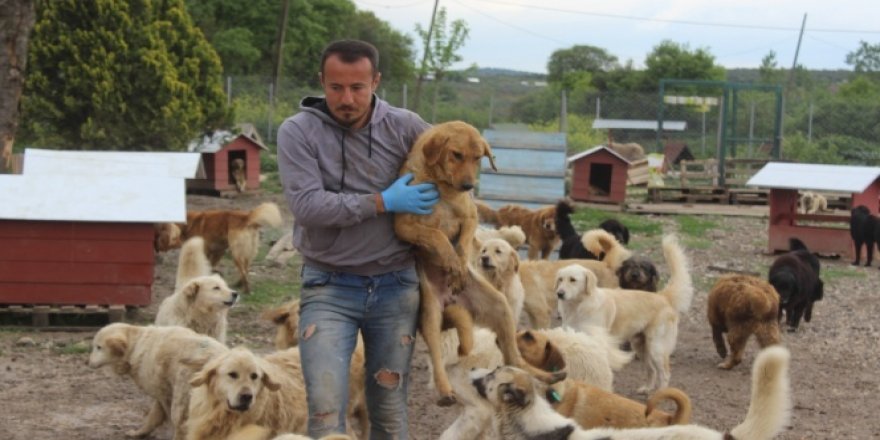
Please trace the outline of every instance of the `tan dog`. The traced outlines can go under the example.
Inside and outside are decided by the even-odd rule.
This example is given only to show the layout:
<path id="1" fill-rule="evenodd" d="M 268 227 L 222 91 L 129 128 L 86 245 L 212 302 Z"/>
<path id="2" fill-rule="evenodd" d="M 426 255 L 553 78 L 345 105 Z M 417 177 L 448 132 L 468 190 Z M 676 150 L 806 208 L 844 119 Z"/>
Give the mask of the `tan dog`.
<path id="1" fill-rule="evenodd" d="M 315 440 L 311 437 L 304 435 L 289 433 L 278 435 L 274 435 L 273 431 L 264 427 L 256 425 L 248 425 L 243 428 L 234 432 L 223 440 Z M 331 434 L 322 437 L 318 440 L 352 440 L 352 437 L 344 434 Z"/>
<path id="2" fill-rule="evenodd" d="M 222 343 L 226 343 L 227 316 L 229 308 L 233 306 L 238 298 L 238 293 L 230 289 L 220 275 L 212 274 L 210 264 L 204 254 L 204 241 L 199 237 L 193 237 L 184 244 L 180 253 L 175 293 L 163 299 L 158 309 L 155 320 L 155 325 L 166 326 L 178 325 L 189 328 L 199 333 L 214 337 Z"/>
<path id="3" fill-rule="evenodd" d="M 519 274 L 519 256 L 512 246 L 506 240 L 495 238 L 484 242 L 479 254 L 480 258 L 480 269 L 482 273 L 496 289 L 504 294 L 513 313 L 514 322 L 519 323 L 523 307 L 525 292 Z"/>
<path id="4" fill-rule="evenodd" d="M 631 252 L 623 247 L 611 233 L 602 229 L 594 229 L 584 233 L 581 239 L 584 248 L 595 255 L 600 255 L 605 254 L 602 260 L 610 270 L 616 273 L 622 267 L 624 262 L 632 256 Z"/>
<path id="5" fill-rule="evenodd" d="M 270 201 L 261 204 L 251 211 L 218 210 L 200 211 L 191 211 L 187 213 L 187 223 L 180 228 L 180 239 L 185 240 L 196 235 L 205 239 L 205 251 L 212 265 L 216 267 L 228 248 L 240 276 L 239 284 L 245 292 L 250 293 L 248 274 L 251 263 L 257 255 L 259 249 L 260 227 L 278 227 L 283 223 L 278 206 Z M 179 243 L 170 242 L 170 248 L 178 247 Z M 157 243 L 168 240 L 156 239 Z"/>
<path id="6" fill-rule="evenodd" d="M 496 229 L 485 228 L 483 227 L 478 227 L 475 233 L 475 236 L 478 242 L 482 243 L 490 239 L 497 238 L 504 240 L 514 248 L 516 248 L 524 244 L 526 240 L 526 236 L 521 227 L 517 226 L 509 226 Z"/>
<path id="7" fill-rule="evenodd" d="M 552 251 L 560 241 L 555 228 L 555 206 L 550 206 L 533 211 L 518 205 L 505 205 L 498 209 L 497 214 L 500 226 L 510 226 L 517 225 L 521 227 L 526 235 L 526 241 L 529 245 L 528 256 L 530 260 L 538 259 L 539 252 L 542 259 L 548 259 Z"/>
<path id="8" fill-rule="evenodd" d="M 349 420 L 357 420 L 362 437 L 368 437 L 370 430 L 370 424 L 366 405 L 365 384 L 365 356 L 363 342 L 360 335 L 351 359 L 349 375 L 349 395 L 353 404 L 348 406 Z M 274 339 L 275 349 L 280 350 L 298 346 L 300 300 L 293 300 L 272 309 L 266 310 L 262 317 L 276 324 L 276 334 Z"/>
<path id="9" fill-rule="evenodd" d="M 756 277 L 744 275 L 725 275 L 718 279 L 709 294 L 708 299 L 707 314 L 717 352 L 724 361 L 717 366 L 722 369 L 730 369 L 741 363 L 745 346 L 753 333 L 762 348 L 781 343 L 781 334 L 778 321 L 779 297 L 775 289 L 766 281 Z M 730 346 L 729 354 L 723 338 L 723 333 L 727 333 L 727 341 Z"/>
<path id="10" fill-rule="evenodd" d="M 490 206 L 484 202 L 475 199 L 474 201 L 477 208 L 478 214 L 478 218 L 481 223 L 487 223 L 495 226 L 496 227 L 500 226 L 497 212 Z"/>
<path id="11" fill-rule="evenodd" d="M 679 314 L 688 310 L 693 296 L 693 288 L 686 257 L 674 235 L 667 235 L 663 240 L 663 250 L 671 275 L 665 287 L 657 294 L 644 291 L 600 288 L 596 276 L 581 266 L 571 265 L 559 270 L 557 278 L 557 294 L 559 298 L 559 310 L 564 325 L 579 329 L 589 325 L 597 325 L 608 329 L 611 335 L 622 340 L 629 340 L 641 360 L 645 362 L 650 372 L 650 381 L 639 390 L 644 393 L 668 386 L 670 375 L 670 357 L 675 348 L 677 337 Z"/>
<path id="12" fill-rule="evenodd" d="M 491 166 L 495 168 L 490 147 L 474 127 L 459 120 L 436 125 L 422 134 L 412 148 L 400 174 L 413 173 L 413 183 L 434 182 L 441 197 L 430 215 L 395 214 L 395 231 L 398 238 L 416 245 L 421 298 L 419 328 L 430 353 L 436 387 L 440 395 L 439 405 L 452 405 L 456 400 L 443 365 L 440 334 L 445 320 L 459 330 L 460 349 L 464 354 L 473 346 L 472 333 L 472 320 L 492 329 L 498 336 L 498 341 L 506 363 L 526 367 L 515 345 L 515 323 L 512 312 L 503 293 L 494 288 L 479 272 L 470 267 L 475 249 L 475 232 L 478 223 L 477 210 L 470 192 L 477 183 L 477 174 L 482 157 L 489 157 Z M 553 380 L 553 375 L 536 372 L 542 379 Z"/>
<path id="13" fill-rule="evenodd" d="M 596 274 L 599 287 L 618 287 L 618 278 L 602 261 L 583 259 L 567 259 L 565 260 L 531 260 L 521 261 L 519 270 L 520 278 L 525 290 L 524 311 L 529 320 L 532 328 L 550 328 L 552 321 L 552 316 L 556 314 L 557 307 L 556 278 L 558 270 L 568 265 L 575 264 L 581 265 Z"/>
<path id="14" fill-rule="evenodd" d="M 802 214 L 811 214 L 828 211 L 827 200 L 823 195 L 810 191 L 806 191 L 801 194 L 798 200 L 798 212 Z"/>
<path id="15" fill-rule="evenodd" d="M 500 437 L 506 440 L 558 439 L 579 440 L 770 440 L 782 431 L 790 417 L 790 398 L 788 369 L 790 356 L 788 351 L 779 345 L 763 350 L 756 359 L 752 372 L 751 399 L 747 415 L 742 423 L 725 432 L 720 432 L 698 425 L 675 425 L 663 427 L 623 429 L 607 428 L 582 429 L 576 422 L 554 410 L 544 397 L 545 386 L 537 382 L 526 371 L 507 366 L 498 368 L 493 371 L 481 370 L 474 373 L 473 383 L 478 392 L 494 408 L 496 429 Z"/>
<path id="16" fill-rule="evenodd" d="M 88 364 L 92 368 L 109 367 L 118 375 L 129 376 L 139 388 L 155 400 L 141 428 L 125 433 L 130 437 L 143 437 L 149 435 L 167 419 L 171 421 L 174 438 L 179 440 L 184 439 L 190 388 L 189 382 L 191 375 L 212 357 L 226 352 L 227 348 L 215 339 L 182 327 L 142 327 L 121 323 L 115 323 L 103 327 L 93 338 Z"/>
<path id="17" fill-rule="evenodd" d="M 235 158 L 230 163 L 230 174 L 237 190 L 240 193 L 245 192 L 247 184 L 245 162 L 242 158 Z"/>

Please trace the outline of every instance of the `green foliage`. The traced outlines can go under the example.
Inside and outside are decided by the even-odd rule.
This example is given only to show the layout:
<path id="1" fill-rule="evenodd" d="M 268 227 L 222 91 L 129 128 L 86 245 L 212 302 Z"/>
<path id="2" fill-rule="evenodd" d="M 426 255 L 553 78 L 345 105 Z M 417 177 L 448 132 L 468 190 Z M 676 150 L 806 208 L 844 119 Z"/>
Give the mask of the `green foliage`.
<path id="1" fill-rule="evenodd" d="M 587 90 L 592 88 L 592 76 L 599 72 L 608 71 L 618 67 L 617 58 L 601 48 L 587 45 L 576 45 L 567 49 L 560 49 L 553 52 L 547 65 L 548 81 L 565 90 Z"/>
<path id="2" fill-rule="evenodd" d="M 29 73 L 23 99 L 23 137 L 32 144 L 72 148 L 136 150 L 183 150 L 188 140 L 200 132 L 229 125 L 229 117 L 222 85 L 220 61 L 215 51 L 197 28 L 193 26 L 181 0 L 170 0 L 160 3 L 146 1 L 100 0 L 86 2 L 61 0 L 41 3 L 28 54 Z"/>
<path id="3" fill-rule="evenodd" d="M 859 48 L 855 51 L 848 53 L 846 57 L 846 63 L 854 67 L 855 72 L 880 72 L 880 44 L 870 44 L 864 41 L 860 41 Z"/>
<path id="4" fill-rule="evenodd" d="M 594 118 L 569 113 L 567 121 L 567 154 L 571 155 L 605 143 L 607 139 L 602 131 L 592 129 L 592 125 Z M 559 129 L 559 120 L 558 119 L 546 123 L 534 124 L 529 125 L 531 130 L 541 132 L 557 132 Z"/>
<path id="5" fill-rule="evenodd" d="M 828 144 L 820 146 L 818 142 L 809 142 L 805 136 L 801 133 L 795 133 L 784 138 L 782 150 L 784 158 L 798 162 L 807 163 L 842 164 L 844 160 L 839 154 L 836 145 Z"/>
<path id="6" fill-rule="evenodd" d="M 265 306 L 279 304 L 293 297 L 298 297 L 301 285 L 299 281 L 295 281 L 268 279 L 257 279 L 252 285 L 251 293 L 242 296 L 244 305 L 260 308 Z"/>
<path id="7" fill-rule="evenodd" d="M 715 229 L 718 227 L 717 221 L 711 217 L 699 217 L 687 215 L 680 215 L 675 218 L 679 225 L 679 230 L 684 234 L 696 238 L 705 238 L 708 231 Z"/>
<path id="8" fill-rule="evenodd" d="M 694 50 L 690 50 L 687 44 L 680 44 L 666 40 L 655 46 L 652 52 L 648 54 L 645 60 L 646 69 L 639 88 L 644 91 L 652 91 L 657 90 L 660 79 L 720 80 L 724 79 L 725 72 L 722 66 L 715 66 L 715 58 L 707 49 L 701 48 Z"/>
<path id="9" fill-rule="evenodd" d="M 864 278 L 867 276 L 864 270 L 861 270 L 860 268 L 847 265 L 839 267 L 836 266 L 824 265 L 821 271 L 821 278 L 826 284 L 842 278 Z"/>
<path id="10" fill-rule="evenodd" d="M 775 51 L 771 50 L 764 58 L 763 56 L 761 65 L 759 69 L 760 78 L 761 82 L 768 84 L 777 84 L 782 82 L 784 78 L 784 71 L 778 66 L 778 62 Z"/>
<path id="11" fill-rule="evenodd" d="M 260 50 L 255 47 L 255 35 L 249 28 L 236 27 L 222 30 L 214 34 L 211 40 L 213 46 L 223 61 L 225 71 L 231 73 L 240 73 L 250 71 L 261 56 Z"/>

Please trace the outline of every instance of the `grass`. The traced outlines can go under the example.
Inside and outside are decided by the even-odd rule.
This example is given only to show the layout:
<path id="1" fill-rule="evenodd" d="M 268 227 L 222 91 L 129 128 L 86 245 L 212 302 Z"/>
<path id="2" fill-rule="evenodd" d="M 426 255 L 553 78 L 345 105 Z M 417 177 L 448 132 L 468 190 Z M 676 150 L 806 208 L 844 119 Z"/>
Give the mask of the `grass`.
<path id="1" fill-rule="evenodd" d="M 834 280 L 845 278 L 866 278 L 868 274 L 858 268 L 849 266 L 845 266 L 843 267 L 823 267 L 820 273 L 820 277 L 826 284 Z"/>
<path id="2" fill-rule="evenodd" d="M 576 230 L 581 231 L 598 228 L 598 225 L 603 221 L 609 218 L 616 218 L 628 228 L 631 234 L 653 235 L 662 233 L 662 225 L 658 222 L 650 220 L 644 216 L 622 213 L 611 213 L 602 210 L 587 207 L 578 209 L 571 216 L 572 222 Z"/>
<path id="3" fill-rule="evenodd" d="M 681 233 L 694 238 L 705 238 L 708 231 L 718 228 L 718 224 L 715 218 L 711 217 L 700 216 L 700 217 L 688 215 L 680 215 L 675 217 L 679 225 L 679 229 Z"/>
<path id="4" fill-rule="evenodd" d="M 252 283 L 251 293 L 242 295 L 243 304 L 258 308 L 262 308 L 266 306 L 277 305 L 294 297 L 298 297 L 301 285 L 298 279 L 294 280 L 295 277 L 291 276 L 290 279 L 283 280 L 267 279 L 259 279 Z"/>
<path id="5" fill-rule="evenodd" d="M 89 344 L 74 343 L 76 344 L 69 344 L 62 347 L 56 347 L 55 350 L 56 353 L 64 355 L 76 355 L 85 354 L 89 352 L 90 348 Z"/>

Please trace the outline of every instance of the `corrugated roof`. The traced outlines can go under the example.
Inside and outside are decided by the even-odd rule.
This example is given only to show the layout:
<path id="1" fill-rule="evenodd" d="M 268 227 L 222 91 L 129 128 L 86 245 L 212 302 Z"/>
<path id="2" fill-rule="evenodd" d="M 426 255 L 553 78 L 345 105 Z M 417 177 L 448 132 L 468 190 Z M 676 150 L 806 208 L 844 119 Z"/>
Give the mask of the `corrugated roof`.
<path id="1" fill-rule="evenodd" d="M 137 152 L 51 150 L 27 148 L 24 154 L 24 175 L 68 175 L 72 174 L 100 176 L 143 176 L 195 178 L 200 167 L 201 155 L 197 153 L 169 152 Z"/>
<path id="2" fill-rule="evenodd" d="M 228 144 L 239 137 L 243 137 L 257 145 L 261 150 L 269 151 L 268 147 L 265 146 L 260 139 L 258 134 L 253 127 L 249 128 L 246 126 L 242 126 L 244 131 L 240 134 L 236 134 L 230 131 L 222 130 L 215 131 L 192 141 L 187 146 L 187 151 L 202 153 L 214 153 L 219 151 Z"/>
<path id="3" fill-rule="evenodd" d="M 790 163 L 778 162 L 770 162 L 749 179 L 746 185 L 770 188 L 833 191 L 856 193 L 862 192 L 880 176 L 880 167 Z"/>
<path id="4" fill-rule="evenodd" d="M 603 145 L 600 145 L 595 147 L 577 154 L 570 156 L 566 159 L 566 163 L 569 164 L 581 158 L 595 153 L 601 150 L 607 151 L 618 158 L 625 162 L 625 163 L 630 164 L 631 162 L 621 155 L 615 151 Z"/>
<path id="5" fill-rule="evenodd" d="M 0 219 L 27 220 L 126 222 L 186 222 L 185 180 L 177 177 L 109 176 L 78 175 L 0 175 Z"/>
<path id="6" fill-rule="evenodd" d="M 624 129 L 647 130 L 658 131 L 659 122 L 655 120 L 635 120 L 613 119 L 594 119 L 592 129 Z M 686 127 L 686 121 L 663 121 L 663 131 L 684 131 Z"/>

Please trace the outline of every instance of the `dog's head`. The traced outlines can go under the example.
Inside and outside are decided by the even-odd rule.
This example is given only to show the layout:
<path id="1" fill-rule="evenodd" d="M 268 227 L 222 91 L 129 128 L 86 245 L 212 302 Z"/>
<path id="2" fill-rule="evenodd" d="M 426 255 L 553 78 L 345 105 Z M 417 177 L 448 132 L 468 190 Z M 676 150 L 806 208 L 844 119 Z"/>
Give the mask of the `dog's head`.
<path id="1" fill-rule="evenodd" d="M 589 298 L 597 286 L 597 277 L 592 271 L 578 264 L 572 264 L 559 269 L 556 275 L 555 289 L 557 298 L 561 301 L 570 301 L 577 300 L 581 297 Z"/>
<path id="2" fill-rule="evenodd" d="M 644 257 L 630 257 L 624 261 L 617 271 L 618 280 L 621 288 L 656 292 L 659 279 L 659 274 L 654 264 L 648 259 Z"/>
<path id="3" fill-rule="evenodd" d="M 94 368 L 99 368 L 110 364 L 118 374 L 124 374 L 127 370 L 126 355 L 131 349 L 138 332 L 138 327 L 123 323 L 114 323 L 106 326 L 99 330 L 93 338 L 91 346 L 91 350 L 88 362 L 89 367 Z"/>
<path id="4" fill-rule="evenodd" d="M 799 287 L 797 277 L 789 267 L 781 267 L 770 272 L 769 282 L 774 288 L 778 294 L 780 299 L 780 305 L 783 306 L 787 305 L 797 294 Z"/>
<path id="5" fill-rule="evenodd" d="M 228 409 L 234 411 L 244 412 L 249 410 L 264 388 L 270 391 L 277 391 L 282 386 L 265 371 L 264 361 L 245 348 L 237 347 L 212 359 L 199 371 L 194 375 L 190 382 L 191 387 L 207 386 L 209 395 L 219 402 L 225 402 Z"/>
<path id="6" fill-rule="evenodd" d="M 298 344 L 298 333 L 300 304 L 300 300 L 295 300 L 286 303 L 278 307 L 264 311 L 262 315 L 263 319 L 269 320 L 276 324 L 275 348 L 281 350 L 299 345 Z"/>
<path id="7" fill-rule="evenodd" d="M 154 250 L 158 252 L 163 252 L 172 249 L 179 248 L 182 244 L 182 232 L 180 226 L 174 223 L 154 223 Z"/>
<path id="8" fill-rule="evenodd" d="M 619 221 L 615 219 L 608 219 L 599 224 L 599 228 L 600 228 L 612 234 L 619 243 L 624 244 L 628 244 L 629 240 L 629 232 L 628 228 Z"/>
<path id="9" fill-rule="evenodd" d="M 435 184 L 450 187 L 458 191 L 469 191 L 475 187 L 482 158 L 488 156 L 492 170 L 496 170 L 490 146 L 475 128 L 469 124 L 459 121 L 453 121 L 436 125 L 422 135 L 417 143 L 422 145 L 422 150 L 425 165 Z"/>
<path id="10" fill-rule="evenodd" d="M 511 275 L 519 271 L 519 257 L 515 249 L 505 240 L 498 238 L 488 240 L 484 243 L 480 251 L 480 264 L 482 269 L 488 273 L 494 273 L 500 275 Z"/>
<path id="11" fill-rule="evenodd" d="M 556 206 L 549 207 L 543 208 L 536 212 L 542 232 L 546 237 L 552 237 L 556 235 Z"/>
<path id="12" fill-rule="evenodd" d="M 487 400 L 497 409 L 521 409 L 526 408 L 533 403 L 536 396 L 536 381 L 529 373 L 516 367 L 508 366 L 502 366 L 491 371 L 484 369 L 474 370 L 471 375 L 472 383 L 479 395 Z"/>
<path id="13" fill-rule="evenodd" d="M 556 345 L 552 343 L 544 333 L 530 330 L 525 330 L 517 333 L 517 346 L 524 360 L 529 364 L 543 370 L 552 372 L 565 371 L 566 367 L 566 363 L 561 351 Z"/>
<path id="14" fill-rule="evenodd" d="M 181 288 L 181 293 L 187 301 L 193 308 L 201 313 L 210 314 L 227 309 L 236 303 L 239 294 L 230 288 L 220 275 L 214 274 L 212 275 L 202 276 L 191 279 Z"/>

